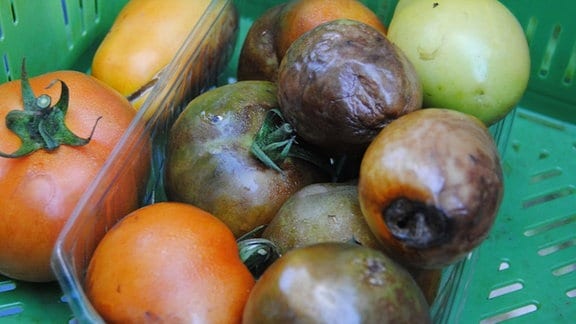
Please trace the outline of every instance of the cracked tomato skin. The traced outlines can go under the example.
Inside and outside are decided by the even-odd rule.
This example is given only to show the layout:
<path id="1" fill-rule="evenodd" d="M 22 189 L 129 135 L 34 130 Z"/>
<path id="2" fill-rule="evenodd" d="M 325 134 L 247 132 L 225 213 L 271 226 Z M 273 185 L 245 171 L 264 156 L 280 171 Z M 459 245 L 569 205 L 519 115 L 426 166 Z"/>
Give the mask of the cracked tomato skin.
<path id="1" fill-rule="evenodd" d="M 61 85 L 57 82 L 47 88 L 54 80 L 61 80 L 68 86 L 70 95 L 68 109 L 65 116 L 65 124 L 77 136 L 85 138 L 89 137 L 96 121 L 100 117 L 90 141 L 86 145 L 73 147 L 62 145 L 51 152 L 41 149 L 19 158 L 0 157 L 0 273 L 14 279 L 38 282 L 51 281 L 55 278 L 50 266 L 50 258 L 58 234 L 85 190 L 94 179 L 112 150 L 135 116 L 135 111 L 124 97 L 94 78 L 84 73 L 72 71 L 57 71 L 28 79 L 36 97 L 42 94 L 50 95 L 52 107 L 60 97 Z M 139 197 L 138 188 L 147 171 L 146 159 L 138 158 L 127 172 L 115 182 L 114 208 L 105 211 L 107 216 L 113 213 L 122 214 L 137 207 Z M 0 151 L 4 153 L 14 153 L 21 145 L 19 137 L 5 126 L 6 115 L 11 111 L 23 109 L 20 79 L 0 85 Z M 147 149 L 142 149 L 143 156 L 147 155 Z"/>

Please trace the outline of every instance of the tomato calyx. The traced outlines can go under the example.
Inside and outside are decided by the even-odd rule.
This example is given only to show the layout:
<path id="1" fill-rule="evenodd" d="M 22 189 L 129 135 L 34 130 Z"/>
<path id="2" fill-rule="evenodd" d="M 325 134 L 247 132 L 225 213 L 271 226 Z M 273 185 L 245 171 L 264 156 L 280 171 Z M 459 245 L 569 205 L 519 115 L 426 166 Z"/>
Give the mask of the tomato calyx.
<path id="1" fill-rule="evenodd" d="M 279 249 L 275 243 L 267 239 L 259 237 L 259 236 L 264 229 L 266 225 L 261 225 L 237 239 L 237 244 L 241 260 L 249 270 L 255 279 L 258 279 L 269 266 L 281 256 Z"/>
<path id="2" fill-rule="evenodd" d="M 304 160 L 313 164 L 325 171 L 332 173 L 332 167 L 329 159 L 309 149 L 302 143 L 297 140 L 297 136 L 295 131 L 291 124 L 286 121 L 279 110 L 274 108 L 269 110 L 263 123 L 256 135 L 251 146 L 251 150 L 252 154 L 268 167 L 282 173 L 284 173 L 280 166 L 284 160 L 290 157 Z"/>
<path id="3" fill-rule="evenodd" d="M 25 61 L 22 65 L 21 85 L 21 89 L 23 104 L 23 110 L 18 109 L 10 111 L 6 116 L 6 127 L 16 134 L 21 140 L 21 147 L 12 153 L 5 153 L 0 151 L 0 157 L 9 158 L 18 158 L 32 153 L 40 149 L 44 149 L 48 151 L 53 151 L 61 145 L 78 146 L 83 146 L 90 142 L 96 128 L 98 121 L 103 117 L 99 117 L 95 122 L 90 134 L 88 138 L 83 138 L 76 135 L 67 127 L 64 120 L 69 106 L 69 89 L 64 81 L 57 79 L 50 83 L 47 88 L 51 88 L 58 81 L 61 85 L 61 90 L 60 97 L 57 103 L 51 107 L 51 96 L 43 94 L 35 96 L 29 82 L 25 68 Z"/>

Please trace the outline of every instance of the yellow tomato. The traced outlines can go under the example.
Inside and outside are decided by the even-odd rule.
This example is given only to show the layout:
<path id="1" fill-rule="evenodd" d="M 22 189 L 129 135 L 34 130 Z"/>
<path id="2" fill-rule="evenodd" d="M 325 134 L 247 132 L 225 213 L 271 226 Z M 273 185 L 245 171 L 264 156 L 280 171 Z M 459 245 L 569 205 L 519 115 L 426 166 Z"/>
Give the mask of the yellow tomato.
<path id="1" fill-rule="evenodd" d="M 127 97 L 139 97 L 131 102 L 137 110 L 144 101 L 145 96 L 140 96 L 154 81 L 162 70 L 173 58 L 191 31 L 205 12 L 212 0 L 131 0 L 120 12 L 109 32 L 98 48 L 92 63 L 92 75 L 111 86 Z"/>
<path id="2" fill-rule="evenodd" d="M 424 92 L 424 106 L 455 109 L 476 116 L 489 126 L 507 115 L 522 97 L 528 84 L 530 72 L 530 55 L 527 40 L 520 24 L 515 17 L 503 4 L 496 0 L 401 0 L 396 8 L 388 30 L 388 38 L 404 52 L 413 64 L 421 79 Z"/>

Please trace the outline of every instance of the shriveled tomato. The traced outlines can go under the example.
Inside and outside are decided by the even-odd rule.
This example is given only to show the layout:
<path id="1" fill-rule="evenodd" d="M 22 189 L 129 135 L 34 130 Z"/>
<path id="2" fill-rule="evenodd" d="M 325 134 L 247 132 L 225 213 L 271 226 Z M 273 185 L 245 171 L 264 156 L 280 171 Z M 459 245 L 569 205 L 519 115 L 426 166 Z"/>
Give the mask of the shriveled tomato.
<path id="1" fill-rule="evenodd" d="M 174 57 L 213 1 L 209 0 L 131 0 L 120 12 L 110 30 L 96 51 L 92 64 L 92 74 L 129 98 L 135 108 L 139 109 L 161 73 Z M 190 73 L 186 73 L 190 78 L 190 86 L 194 86 L 210 77 L 212 72 L 206 65 L 219 64 L 219 56 L 225 56 L 229 52 L 225 48 L 234 43 L 238 22 L 236 8 L 231 4 L 225 7 L 222 14 L 218 18 L 202 46 L 206 62 L 195 62 Z"/>
<path id="2" fill-rule="evenodd" d="M 134 118 L 135 113 L 126 99 L 106 85 L 84 73 L 71 71 L 57 71 L 28 79 L 23 70 L 23 79 L 0 85 L 0 120 L 7 122 L 0 127 L 0 238 L 0 273 L 13 278 L 30 281 L 49 281 L 55 279 L 50 267 L 50 256 L 58 234 L 85 190 L 94 179 L 112 150 Z M 123 212 L 137 208 L 139 183 L 147 171 L 147 159 L 139 157 L 117 181 L 117 205 L 106 213 Z"/>

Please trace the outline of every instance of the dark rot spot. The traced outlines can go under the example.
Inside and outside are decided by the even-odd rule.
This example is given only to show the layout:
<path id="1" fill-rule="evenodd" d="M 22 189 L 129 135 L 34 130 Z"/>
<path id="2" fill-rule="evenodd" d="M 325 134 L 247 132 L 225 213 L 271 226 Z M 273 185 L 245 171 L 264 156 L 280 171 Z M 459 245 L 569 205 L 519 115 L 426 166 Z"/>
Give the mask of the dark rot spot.
<path id="1" fill-rule="evenodd" d="M 405 198 L 399 198 L 390 204 L 382 213 L 385 223 L 394 237 L 409 247 L 418 248 L 427 248 L 436 246 L 446 241 L 449 237 L 449 228 L 448 220 L 445 214 L 434 206 L 423 204 L 425 203 L 410 200 Z"/>

